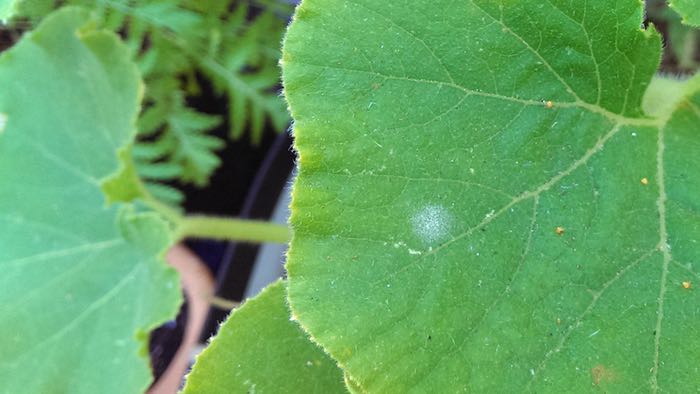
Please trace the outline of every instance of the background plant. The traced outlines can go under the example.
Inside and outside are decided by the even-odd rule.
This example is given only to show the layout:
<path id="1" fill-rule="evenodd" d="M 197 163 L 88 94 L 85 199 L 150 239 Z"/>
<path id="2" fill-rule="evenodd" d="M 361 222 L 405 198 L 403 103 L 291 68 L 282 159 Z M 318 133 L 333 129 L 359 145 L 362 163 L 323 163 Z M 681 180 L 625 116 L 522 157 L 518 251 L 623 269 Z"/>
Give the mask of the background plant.
<path id="1" fill-rule="evenodd" d="M 227 142 L 212 135 L 209 131 L 226 122 L 229 129 L 229 138 L 236 140 L 247 130 L 253 143 L 259 143 L 266 121 L 278 131 L 284 130 L 289 120 L 284 103 L 278 93 L 278 74 L 279 44 L 292 6 L 275 0 L 209 1 L 154 0 L 144 1 L 114 0 L 85 1 L 26 0 L 17 3 L 15 16 L 9 25 L 20 33 L 35 26 L 49 13 L 62 6 L 77 5 L 90 10 L 99 26 L 119 33 L 131 51 L 146 84 L 144 104 L 139 120 L 137 142 L 131 150 L 137 169 L 147 188 L 154 196 L 166 202 L 178 205 L 184 196 L 173 186 L 173 182 L 190 183 L 201 187 L 207 184 L 212 173 L 221 162 L 216 153 Z M 199 111 L 188 103 L 210 85 L 227 98 L 229 114 L 211 114 Z"/>

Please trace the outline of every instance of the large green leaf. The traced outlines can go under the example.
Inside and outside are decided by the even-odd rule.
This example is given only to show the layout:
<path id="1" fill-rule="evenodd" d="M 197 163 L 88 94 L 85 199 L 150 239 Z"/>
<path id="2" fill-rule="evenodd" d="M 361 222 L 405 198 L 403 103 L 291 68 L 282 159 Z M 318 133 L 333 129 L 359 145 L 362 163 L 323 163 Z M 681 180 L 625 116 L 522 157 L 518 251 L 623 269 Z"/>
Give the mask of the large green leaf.
<path id="1" fill-rule="evenodd" d="M 288 33 L 283 56 L 284 86 L 293 115 L 300 167 L 292 202 L 294 235 L 288 262 L 290 306 L 301 323 L 350 375 L 354 390 L 377 392 L 446 392 L 693 391 L 700 388 L 700 294 L 691 282 L 700 280 L 700 199 L 699 137 L 700 99 L 697 81 L 674 100 L 656 100 L 676 105 L 654 109 L 655 117 L 645 116 L 640 103 L 659 62 L 661 42 L 654 29 L 640 30 L 643 13 L 641 1 L 446 1 L 303 0 Z"/>
<path id="2" fill-rule="evenodd" d="M 132 141 L 142 88 L 136 68 L 129 60 L 128 52 L 115 35 L 93 30 L 87 13 L 77 9 L 66 9 L 55 14 L 0 57 L 0 245 L 0 383 L 0 391 L 11 393 L 68 392 L 99 393 L 144 391 L 151 379 L 143 342 L 147 331 L 174 314 L 180 301 L 177 275 L 162 262 L 162 252 L 170 241 L 170 228 L 154 213 L 140 213 L 126 206 L 107 205 L 99 184 L 119 168 L 116 150 Z"/>
<path id="3" fill-rule="evenodd" d="M 184 393 L 271 393 L 328 394 L 345 392 L 342 373 L 333 360 L 316 345 L 312 343 L 298 325 L 291 321 L 286 302 L 285 282 L 278 281 L 267 288 L 257 297 L 246 302 L 241 308 L 234 311 L 205 350 L 198 358 L 193 370 L 188 377 Z"/>
<path id="4" fill-rule="evenodd" d="M 681 15 L 683 19 L 683 23 L 694 26 L 700 27 L 700 1 L 696 0 L 671 0 L 669 3 L 671 7 L 677 11 Z"/>

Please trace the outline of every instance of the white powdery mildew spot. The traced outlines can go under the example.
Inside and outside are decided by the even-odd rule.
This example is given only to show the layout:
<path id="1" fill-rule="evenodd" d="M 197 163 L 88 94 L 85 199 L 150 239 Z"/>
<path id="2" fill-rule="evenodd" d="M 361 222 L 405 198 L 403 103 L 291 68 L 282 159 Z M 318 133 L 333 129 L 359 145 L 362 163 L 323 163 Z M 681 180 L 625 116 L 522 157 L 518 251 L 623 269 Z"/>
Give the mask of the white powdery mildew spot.
<path id="1" fill-rule="evenodd" d="M 452 216 L 444 207 L 437 205 L 430 205 L 425 207 L 413 216 L 411 220 L 413 231 L 426 243 L 431 243 L 445 238 L 449 232 L 452 220 Z"/>
<path id="2" fill-rule="evenodd" d="M 0 113 L 0 133 L 1 135 L 4 131 L 7 123 L 8 116 L 6 114 L 2 113 Z"/>

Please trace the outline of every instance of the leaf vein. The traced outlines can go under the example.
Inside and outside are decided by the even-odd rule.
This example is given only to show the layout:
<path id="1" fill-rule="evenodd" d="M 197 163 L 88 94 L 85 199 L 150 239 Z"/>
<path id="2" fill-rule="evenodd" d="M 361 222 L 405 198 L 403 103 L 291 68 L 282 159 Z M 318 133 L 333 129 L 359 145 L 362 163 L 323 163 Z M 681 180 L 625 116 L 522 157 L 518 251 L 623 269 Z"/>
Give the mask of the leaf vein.
<path id="1" fill-rule="evenodd" d="M 422 45 L 428 52 L 438 63 L 449 80 L 450 83 L 455 84 L 455 80 L 440 57 L 438 57 L 432 48 L 428 46 L 424 39 L 420 38 L 414 33 L 402 26 L 392 19 L 377 11 L 372 9 L 365 5 L 354 1 L 346 1 L 346 3 L 355 5 L 371 12 L 380 17 L 391 24 L 395 26 L 407 34 Z"/>
<path id="2" fill-rule="evenodd" d="M 557 345 L 546 353 L 542 361 L 534 371 L 531 379 L 526 386 L 526 390 L 529 390 L 531 386 L 535 381 L 541 371 L 545 369 L 548 361 L 553 355 L 561 351 L 568 340 L 574 331 L 581 326 L 583 319 L 591 313 L 604 293 L 615 283 L 627 273 L 649 257 L 657 250 L 653 248 L 642 255 L 620 270 L 598 290 L 593 292 L 591 301 L 581 314 L 575 320 L 571 325 L 569 325 L 567 330 L 560 340 Z"/>

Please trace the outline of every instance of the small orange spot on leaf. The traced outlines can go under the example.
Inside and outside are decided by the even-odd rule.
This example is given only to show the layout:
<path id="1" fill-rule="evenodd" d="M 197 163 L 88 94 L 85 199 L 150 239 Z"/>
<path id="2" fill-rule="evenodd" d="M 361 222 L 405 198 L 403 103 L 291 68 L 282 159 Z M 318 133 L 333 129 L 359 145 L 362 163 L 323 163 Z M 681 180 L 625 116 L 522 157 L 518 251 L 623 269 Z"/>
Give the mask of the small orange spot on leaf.
<path id="1" fill-rule="evenodd" d="M 689 289 L 693 286 L 692 285 L 690 281 L 683 281 L 682 283 L 682 287 L 685 289 Z"/>
<path id="2" fill-rule="evenodd" d="M 554 104 L 553 102 L 548 100 L 548 101 L 545 102 L 545 103 L 546 108 L 550 108 L 549 109 L 553 108 Z"/>
<path id="3" fill-rule="evenodd" d="M 646 186 L 647 184 L 648 186 L 649 182 L 648 178 L 644 177 L 645 178 L 642 178 L 640 182 L 641 182 L 641 184 Z"/>
<path id="4" fill-rule="evenodd" d="M 614 380 L 614 372 L 607 368 L 600 363 L 591 369 L 591 375 L 593 384 L 597 386 L 601 383 L 608 381 Z"/>
<path id="5" fill-rule="evenodd" d="M 563 235 L 565 231 L 564 227 L 558 226 L 554 230 L 557 235 Z"/>

